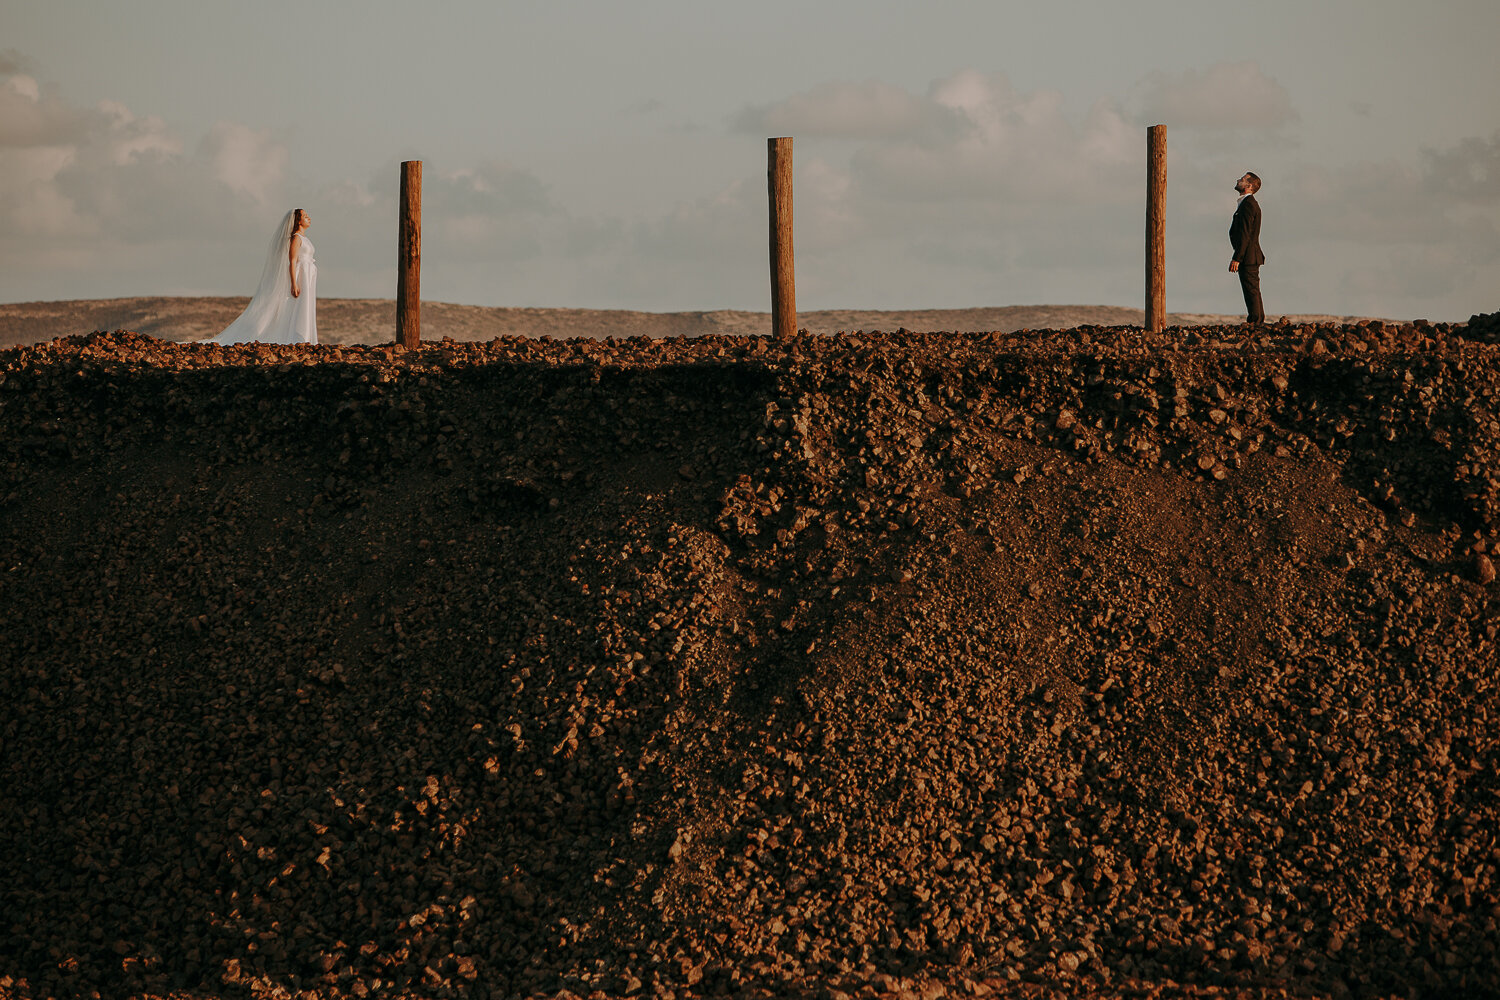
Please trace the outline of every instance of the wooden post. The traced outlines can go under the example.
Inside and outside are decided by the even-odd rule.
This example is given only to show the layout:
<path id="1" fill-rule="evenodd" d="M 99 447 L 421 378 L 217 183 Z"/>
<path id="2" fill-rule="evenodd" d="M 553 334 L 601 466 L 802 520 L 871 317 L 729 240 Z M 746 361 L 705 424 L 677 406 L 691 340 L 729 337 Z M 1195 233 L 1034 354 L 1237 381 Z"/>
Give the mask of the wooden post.
<path id="1" fill-rule="evenodd" d="M 797 331 L 793 229 L 792 137 L 768 138 L 768 183 L 770 230 L 770 268 L 772 311 L 772 334 L 775 339 L 793 339 Z"/>
<path id="2" fill-rule="evenodd" d="M 1166 125 L 1156 125 L 1147 128 L 1148 162 L 1145 254 L 1145 330 L 1155 333 L 1163 329 L 1166 317 L 1165 298 L 1165 197 L 1167 170 Z"/>
<path id="3" fill-rule="evenodd" d="M 401 166 L 396 337 L 398 343 L 410 351 L 418 348 L 420 343 L 420 270 L 421 248 L 421 189 L 422 161 L 404 161 Z"/>

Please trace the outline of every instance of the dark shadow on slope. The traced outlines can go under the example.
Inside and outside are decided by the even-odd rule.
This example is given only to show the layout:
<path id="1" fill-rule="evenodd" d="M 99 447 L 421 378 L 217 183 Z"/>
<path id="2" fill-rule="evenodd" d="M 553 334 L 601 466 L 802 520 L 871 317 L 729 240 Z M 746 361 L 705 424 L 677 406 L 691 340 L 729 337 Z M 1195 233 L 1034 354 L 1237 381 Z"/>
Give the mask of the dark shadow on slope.
<path id="1" fill-rule="evenodd" d="M 507 365 L 386 377 L 366 365 L 192 372 L 78 382 L 50 441 L 24 442 L 19 457 L 30 470 L 0 517 L 9 563 L 3 585 L 5 781 L 14 802 L 4 821 L 3 910 L 33 930 L 7 967 L 44 981 L 57 964 L 37 947 L 51 941 L 93 982 L 126 989 L 183 986 L 234 990 L 257 979 L 301 989 L 366 976 L 417 982 L 426 972 L 458 980 L 475 967 L 496 984 L 524 978 L 569 965 L 553 936 L 585 957 L 614 947 L 614 916 L 639 879 L 618 861 L 656 850 L 646 788 L 621 786 L 675 707 L 656 616 L 674 609 L 644 579 L 669 534 L 710 533 L 718 496 L 741 472 L 737 430 L 763 403 L 767 380 L 753 369 L 697 366 L 643 370 Z M 163 936 L 174 912 L 197 930 L 180 941 Z"/>

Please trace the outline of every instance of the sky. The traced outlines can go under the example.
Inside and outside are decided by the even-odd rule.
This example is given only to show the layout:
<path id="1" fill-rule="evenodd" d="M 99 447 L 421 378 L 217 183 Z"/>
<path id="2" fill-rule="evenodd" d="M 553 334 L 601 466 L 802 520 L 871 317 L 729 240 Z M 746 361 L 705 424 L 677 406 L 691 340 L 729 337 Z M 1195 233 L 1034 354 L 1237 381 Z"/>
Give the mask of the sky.
<path id="1" fill-rule="evenodd" d="M 1171 311 L 1234 313 L 1242 309 L 1227 236 L 1236 179 L 1248 169 L 1260 175 L 1266 311 L 1459 320 L 1500 308 L 1500 10 L 1495 0 L 1260 0 L 1108 0 L 806 0 L 727 4 L 713 0 L 448 1 L 0 0 L 0 302 L 158 295 L 250 295 L 272 230 L 291 206 L 311 213 L 321 297 L 394 298 L 400 162 L 423 160 L 423 298 L 484 306 L 769 310 L 766 138 L 793 136 L 798 308 L 910 309 L 1043 304 L 1143 304 L 1146 127 L 1167 125 L 1167 306 Z"/>

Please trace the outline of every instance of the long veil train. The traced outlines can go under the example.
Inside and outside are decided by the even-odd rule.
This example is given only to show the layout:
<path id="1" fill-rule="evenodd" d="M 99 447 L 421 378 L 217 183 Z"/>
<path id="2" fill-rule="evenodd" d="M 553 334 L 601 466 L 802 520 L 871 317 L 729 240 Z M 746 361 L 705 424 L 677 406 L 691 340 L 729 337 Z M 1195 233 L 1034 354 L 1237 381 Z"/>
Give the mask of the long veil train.
<path id="1" fill-rule="evenodd" d="M 205 342 L 217 344 L 232 344 L 250 342 L 277 343 L 316 343 L 315 308 L 315 265 L 312 259 L 312 247 L 305 237 L 297 267 L 302 268 L 300 298 L 292 298 L 289 268 L 289 249 L 295 210 L 286 213 L 272 238 L 256 291 L 240 316 L 221 333 Z"/>

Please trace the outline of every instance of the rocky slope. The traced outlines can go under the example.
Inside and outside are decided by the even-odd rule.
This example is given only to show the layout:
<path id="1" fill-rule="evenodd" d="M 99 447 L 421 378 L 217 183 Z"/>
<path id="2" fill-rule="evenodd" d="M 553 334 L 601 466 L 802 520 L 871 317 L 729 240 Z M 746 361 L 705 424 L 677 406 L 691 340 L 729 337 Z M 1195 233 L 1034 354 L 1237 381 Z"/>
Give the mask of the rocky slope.
<path id="1" fill-rule="evenodd" d="M 1475 326 L 1367 324 L 1244 328 L 1086 328 L 1038 333 L 542 342 L 517 338 L 423 347 L 205 348 L 117 332 L 0 353 L 0 994 L 84 996 L 590 996 L 1492 996 L 1500 993 L 1495 547 L 1500 544 L 1500 350 Z"/>

